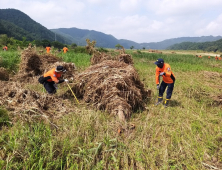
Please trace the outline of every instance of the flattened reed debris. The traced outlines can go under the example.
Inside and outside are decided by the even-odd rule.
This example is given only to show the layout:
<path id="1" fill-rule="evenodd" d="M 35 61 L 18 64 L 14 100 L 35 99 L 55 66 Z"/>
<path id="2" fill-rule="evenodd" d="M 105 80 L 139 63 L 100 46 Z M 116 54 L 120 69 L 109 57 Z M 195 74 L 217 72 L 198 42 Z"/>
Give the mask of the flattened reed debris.
<path id="1" fill-rule="evenodd" d="M 76 83 L 72 87 L 72 89 L 77 96 L 77 97 L 82 98 L 87 103 L 92 104 L 95 108 L 101 110 L 105 110 L 111 114 L 118 115 L 121 121 L 131 116 L 132 111 L 135 111 L 144 109 L 146 101 L 150 95 L 152 91 L 144 89 L 144 84 L 140 81 L 137 73 L 133 66 L 116 60 L 105 60 L 98 64 L 93 65 L 81 73 L 75 76 Z M 67 90 L 65 96 L 71 96 L 71 92 Z"/>

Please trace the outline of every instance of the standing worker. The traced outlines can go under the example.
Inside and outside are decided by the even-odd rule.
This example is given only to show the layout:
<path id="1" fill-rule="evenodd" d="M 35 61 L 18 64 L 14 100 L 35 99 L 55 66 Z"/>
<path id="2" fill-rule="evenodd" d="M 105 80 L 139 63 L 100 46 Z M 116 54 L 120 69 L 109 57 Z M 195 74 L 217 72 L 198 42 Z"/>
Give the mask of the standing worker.
<path id="1" fill-rule="evenodd" d="M 7 51 L 8 49 L 7 45 L 6 44 L 3 48 L 4 51 Z"/>
<path id="2" fill-rule="evenodd" d="M 156 61 L 154 64 L 158 65 L 156 67 L 156 80 L 157 90 L 159 90 L 159 95 L 158 100 L 156 104 L 157 105 L 161 104 L 163 101 L 163 95 L 165 91 L 167 86 L 168 86 L 167 91 L 166 99 L 164 103 L 164 107 L 167 107 L 169 105 L 169 101 L 171 98 L 174 87 L 175 79 L 175 77 L 173 73 L 169 64 L 163 62 L 165 61 L 161 58 L 158 59 Z M 159 76 L 162 76 L 163 78 L 163 82 L 162 80 L 161 85 L 158 84 L 160 84 L 159 80 Z"/>
<path id="3" fill-rule="evenodd" d="M 216 54 L 215 60 L 218 60 L 218 58 Z"/>
<path id="4" fill-rule="evenodd" d="M 65 53 L 68 52 L 68 49 L 66 45 L 63 49 L 64 54 Z"/>
<path id="5" fill-rule="evenodd" d="M 208 59 L 210 59 L 210 56 L 208 56 Z"/>
<path id="6" fill-rule="evenodd" d="M 62 73 L 65 73 L 66 71 L 63 66 L 57 66 L 57 67 L 52 69 L 39 78 L 39 82 L 44 85 L 44 87 L 49 94 L 54 94 L 56 93 L 57 85 L 57 84 L 62 83 L 65 81 L 65 82 L 69 82 L 68 81 L 67 79 L 60 79 L 62 75 Z"/>
<path id="7" fill-rule="evenodd" d="M 50 53 L 51 48 L 50 43 L 47 47 L 46 45 L 46 49 L 45 47 L 47 53 Z"/>
<path id="8" fill-rule="evenodd" d="M 218 60 L 221 60 L 221 56 L 220 57 L 219 55 Z"/>

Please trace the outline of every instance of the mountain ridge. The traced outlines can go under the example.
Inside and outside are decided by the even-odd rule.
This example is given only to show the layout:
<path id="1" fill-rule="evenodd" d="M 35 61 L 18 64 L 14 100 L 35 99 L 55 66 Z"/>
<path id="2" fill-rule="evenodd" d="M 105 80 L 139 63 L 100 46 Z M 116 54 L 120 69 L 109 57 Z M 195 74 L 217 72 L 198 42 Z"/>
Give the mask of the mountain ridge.
<path id="1" fill-rule="evenodd" d="M 0 9 L 0 34 L 6 34 L 11 37 L 21 40 L 26 36 L 26 39 L 31 41 L 36 40 L 44 40 L 44 39 L 52 41 L 58 41 L 64 44 L 68 44 L 75 43 L 80 46 L 86 46 L 86 39 L 95 40 L 97 48 L 98 47 L 111 48 L 115 48 L 116 45 L 119 44 L 123 46 L 127 49 L 131 48 L 138 49 L 143 49 L 141 48 L 150 49 L 158 49 L 156 50 L 166 49 L 172 45 L 184 42 L 201 42 L 214 41 L 218 40 L 222 38 L 221 36 L 212 36 L 190 37 L 181 37 L 164 40 L 159 42 L 139 43 L 130 40 L 122 39 L 117 39 L 112 35 L 93 30 L 74 28 L 76 27 L 68 28 L 48 29 L 32 19 L 26 14 L 16 9 Z"/>

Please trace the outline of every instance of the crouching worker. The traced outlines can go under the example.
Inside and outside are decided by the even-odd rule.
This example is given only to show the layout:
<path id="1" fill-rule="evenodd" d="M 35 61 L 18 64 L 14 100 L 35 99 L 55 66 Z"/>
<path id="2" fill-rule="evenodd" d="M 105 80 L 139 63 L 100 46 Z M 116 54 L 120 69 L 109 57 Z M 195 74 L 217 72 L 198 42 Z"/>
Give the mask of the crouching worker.
<path id="1" fill-rule="evenodd" d="M 66 71 L 63 66 L 57 66 L 57 67 L 52 69 L 39 78 L 39 82 L 44 85 L 44 87 L 49 94 L 54 94 L 56 93 L 57 85 L 57 84 L 62 83 L 65 81 L 65 82 L 69 82 L 68 81 L 67 79 L 60 79 L 63 73 L 67 72 Z"/>
<path id="2" fill-rule="evenodd" d="M 156 80 L 157 90 L 159 90 L 159 95 L 158 100 L 156 104 L 157 105 L 161 104 L 163 101 L 163 95 L 166 89 L 166 87 L 168 87 L 167 90 L 166 99 L 164 103 L 164 107 L 167 107 L 171 98 L 174 87 L 175 79 L 175 77 L 173 73 L 169 64 L 163 62 L 165 61 L 161 58 L 160 58 L 153 64 L 156 64 Z M 162 81 L 160 86 L 159 83 L 160 85 L 159 79 L 160 81 L 159 76 L 161 76 L 163 77 L 163 81 Z"/>

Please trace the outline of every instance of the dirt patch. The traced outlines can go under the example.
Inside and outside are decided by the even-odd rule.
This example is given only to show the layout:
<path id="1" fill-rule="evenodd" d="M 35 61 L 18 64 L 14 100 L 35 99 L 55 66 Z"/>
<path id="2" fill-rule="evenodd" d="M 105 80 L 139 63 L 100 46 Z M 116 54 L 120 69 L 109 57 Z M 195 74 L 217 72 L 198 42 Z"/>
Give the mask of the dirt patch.
<path id="1" fill-rule="evenodd" d="M 205 78 L 210 79 L 216 79 L 221 77 L 222 75 L 219 75 L 221 74 L 217 72 L 203 71 L 202 74 L 203 74 Z"/>

